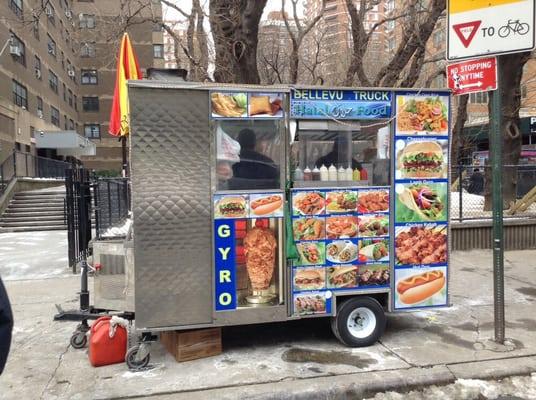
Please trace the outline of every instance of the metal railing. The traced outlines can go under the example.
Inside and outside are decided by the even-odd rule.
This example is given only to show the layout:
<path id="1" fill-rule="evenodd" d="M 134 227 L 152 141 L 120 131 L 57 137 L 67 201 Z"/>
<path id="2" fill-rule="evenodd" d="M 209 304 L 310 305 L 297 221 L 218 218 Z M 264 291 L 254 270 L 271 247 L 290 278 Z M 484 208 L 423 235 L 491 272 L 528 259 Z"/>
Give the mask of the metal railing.
<path id="1" fill-rule="evenodd" d="M 2 194 L 13 179 L 21 177 L 42 178 L 54 178 L 65 179 L 66 169 L 70 167 L 71 163 L 32 155 L 32 154 L 13 151 L 0 165 L 0 195 Z"/>
<path id="2" fill-rule="evenodd" d="M 476 220 L 491 220 L 491 210 L 485 210 L 485 193 L 491 193 L 491 170 L 490 166 L 457 165 L 452 167 L 451 173 L 453 185 L 450 196 L 451 208 L 450 219 L 455 221 Z M 521 199 L 525 195 L 536 185 L 536 165 L 503 165 L 503 174 L 506 175 L 513 170 L 517 178 L 517 182 L 515 200 Z M 516 212 L 512 214 L 505 210 L 504 215 L 504 219 L 521 218 L 536 218 L 536 202 L 525 210 Z"/>
<path id="3" fill-rule="evenodd" d="M 93 188 L 95 211 L 96 238 L 101 238 L 106 231 L 113 226 L 118 226 L 128 217 L 130 206 L 130 180 L 127 178 L 99 178 L 95 180 Z"/>

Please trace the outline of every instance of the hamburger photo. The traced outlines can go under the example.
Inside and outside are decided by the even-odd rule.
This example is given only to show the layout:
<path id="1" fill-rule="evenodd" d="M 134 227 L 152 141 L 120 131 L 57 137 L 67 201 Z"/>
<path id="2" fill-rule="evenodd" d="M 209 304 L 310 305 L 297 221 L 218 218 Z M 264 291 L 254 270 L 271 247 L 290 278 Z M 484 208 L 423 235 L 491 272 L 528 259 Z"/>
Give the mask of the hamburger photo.
<path id="1" fill-rule="evenodd" d="M 294 285 L 297 290 L 316 290 L 321 289 L 325 287 L 325 280 L 324 271 L 321 269 L 307 269 L 305 270 L 297 270 L 294 277 Z"/>
<path id="2" fill-rule="evenodd" d="M 233 197 L 225 197 L 219 200 L 217 207 L 217 211 L 219 215 L 223 217 L 231 218 L 246 217 L 246 202 L 244 198 L 239 196 L 235 196 Z"/>
<path id="3" fill-rule="evenodd" d="M 443 152 L 442 148 L 438 142 L 431 141 L 410 142 L 401 152 L 398 159 L 398 168 L 401 172 L 403 178 L 440 178 L 444 177 L 445 170 L 443 165 L 444 161 Z"/>

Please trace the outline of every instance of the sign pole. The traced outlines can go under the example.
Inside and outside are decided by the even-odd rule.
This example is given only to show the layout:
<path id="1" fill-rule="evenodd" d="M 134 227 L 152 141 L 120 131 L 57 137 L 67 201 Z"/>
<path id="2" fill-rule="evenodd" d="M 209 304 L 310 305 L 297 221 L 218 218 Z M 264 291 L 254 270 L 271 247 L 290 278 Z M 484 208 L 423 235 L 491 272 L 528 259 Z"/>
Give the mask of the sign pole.
<path id="1" fill-rule="evenodd" d="M 501 57 L 499 56 L 497 62 L 497 90 L 491 92 L 490 145 L 490 149 L 492 174 L 493 240 L 493 270 L 494 292 L 494 313 L 495 341 L 500 344 L 504 344 L 505 334 L 504 293 L 504 254 L 503 231 L 503 207 L 502 184 L 502 134 L 501 130 L 502 118 L 502 89 L 500 84 L 501 70 Z"/>

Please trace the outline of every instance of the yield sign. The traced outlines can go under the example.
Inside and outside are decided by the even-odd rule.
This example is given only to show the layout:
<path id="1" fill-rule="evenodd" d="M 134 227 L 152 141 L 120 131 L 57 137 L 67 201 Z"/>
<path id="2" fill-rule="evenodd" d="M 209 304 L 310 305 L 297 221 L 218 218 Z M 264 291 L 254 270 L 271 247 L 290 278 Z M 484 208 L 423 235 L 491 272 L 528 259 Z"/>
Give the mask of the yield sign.
<path id="1" fill-rule="evenodd" d="M 469 48 L 468 47 L 475 36 L 482 22 L 481 19 L 477 21 L 467 22 L 454 25 L 452 27 L 458 36 L 465 48 Z"/>

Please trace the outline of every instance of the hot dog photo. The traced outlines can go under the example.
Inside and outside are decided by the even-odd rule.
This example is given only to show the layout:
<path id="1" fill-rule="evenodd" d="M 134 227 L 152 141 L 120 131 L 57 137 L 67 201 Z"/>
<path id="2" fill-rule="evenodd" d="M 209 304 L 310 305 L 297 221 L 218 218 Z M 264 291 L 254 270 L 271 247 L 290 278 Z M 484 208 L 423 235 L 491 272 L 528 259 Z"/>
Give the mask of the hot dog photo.
<path id="1" fill-rule="evenodd" d="M 434 306 L 443 306 L 447 305 L 447 268 L 443 265 L 442 267 L 420 268 L 397 269 L 395 272 L 395 308 L 404 308 Z"/>
<path id="2" fill-rule="evenodd" d="M 283 200 L 283 194 L 279 193 L 265 193 L 263 194 L 250 194 L 250 217 L 254 218 L 259 216 L 264 217 L 283 217 L 284 213 L 283 208 L 284 201 Z"/>

